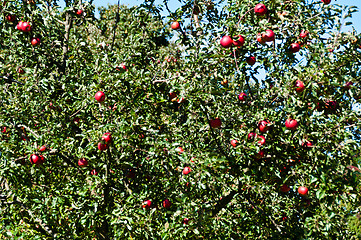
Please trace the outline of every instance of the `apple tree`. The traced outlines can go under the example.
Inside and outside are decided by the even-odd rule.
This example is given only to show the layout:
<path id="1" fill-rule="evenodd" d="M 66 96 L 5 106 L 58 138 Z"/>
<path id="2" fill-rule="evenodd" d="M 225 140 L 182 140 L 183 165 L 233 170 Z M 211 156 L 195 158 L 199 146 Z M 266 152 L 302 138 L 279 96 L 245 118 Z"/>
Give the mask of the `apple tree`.
<path id="1" fill-rule="evenodd" d="M 137 7 L 115 6 L 100 7 L 97 19 L 92 1 L 66 0 L 64 9 L 59 8 L 57 1 L 38 0 L 34 1 L 4 1 L 0 10 L 0 67 L 0 127 L 0 238 L 5 239 L 228 239 L 333 239 L 354 237 L 358 227 L 360 199 L 360 111 L 361 87 L 360 83 L 361 37 L 354 31 L 342 32 L 356 8 L 338 5 L 328 0 L 296 0 L 234 1 L 188 0 L 180 2 L 181 7 L 174 9 L 173 1 L 158 2 L 146 0 Z"/>

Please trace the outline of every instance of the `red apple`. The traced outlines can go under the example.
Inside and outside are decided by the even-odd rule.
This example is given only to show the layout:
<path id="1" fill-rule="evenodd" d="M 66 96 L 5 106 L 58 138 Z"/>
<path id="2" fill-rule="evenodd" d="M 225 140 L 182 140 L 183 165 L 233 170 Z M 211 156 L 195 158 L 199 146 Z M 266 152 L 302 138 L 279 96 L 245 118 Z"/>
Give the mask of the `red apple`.
<path id="1" fill-rule="evenodd" d="M 300 44 L 298 43 L 292 43 L 290 47 L 290 51 L 293 53 L 295 53 L 299 52 L 300 48 Z"/>
<path id="2" fill-rule="evenodd" d="M 259 146 L 260 145 L 264 145 L 266 141 L 265 137 L 260 135 L 256 137 L 261 140 L 258 141 Z"/>
<path id="3" fill-rule="evenodd" d="M 7 128 L 5 127 L 4 126 L 1 130 L 2 133 L 6 133 Z"/>
<path id="4" fill-rule="evenodd" d="M 260 3 L 256 5 L 254 9 L 255 14 L 258 16 L 262 16 L 266 14 L 267 12 L 267 7 L 263 4 Z"/>
<path id="5" fill-rule="evenodd" d="M 210 120 L 210 126 L 213 128 L 219 128 L 220 127 L 222 123 L 220 119 L 218 118 Z"/>
<path id="6" fill-rule="evenodd" d="M 86 167 L 88 165 L 88 161 L 84 158 L 82 158 L 78 160 L 78 166 L 82 167 Z"/>
<path id="7" fill-rule="evenodd" d="M 95 99 L 99 102 L 103 102 L 105 99 L 105 95 L 102 91 L 98 91 L 95 95 Z"/>
<path id="8" fill-rule="evenodd" d="M 221 40 L 220 41 L 221 46 L 225 48 L 228 48 L 232 46 L 233 42 L 232 38 L 229 36 L 223 36 Z"/>
<path id="9" fill-rule="evenodd" d="M 303 186 L 302 186 L 298 188 L 298 193 L 301 195 L 306 196 L 308 193 L 308 188 Z"/>
<path id="10" fill-rule="evenodd" d="M 238 47 L 242 47 L 244 45 L 245 41 L 242 35 L 238 35 L 238 40 L 234 41 L 233 39 L 233 45 L 237 46 Z"/>
<path id="11" fill-rule="evenodd" d="M 82 9 L 78 9 L 76 12 L 76 14 L 80 16 L 81 15 L 83 14 L 83 10 Z"/>
<path id="12" fill-rule="evenodd" d="M 263 34 L 258 33 L 257 36 L 256 40 L 261 44 L 263 45 L 267 42 L 266 41 L 263 36 Z"/>
<path id="13" fill-rule="evenodd" d="M 302 30 L 300 34 L 300 37 L 303 38 L 307 38 L 309 34 L 310 33 L 306 30 Z"/>
<path id="14" fill-rule="evenodd" d="M 171 100 L 177 97 L 177 94 L 174 92 L 170 92 L 169 95 L 169 99 Z"/>
<path id="15" fill-rule="evenodd" d="M 247 95 L 243 92 L 238 95 L 238 99 L 241 101 L 245 101 L 247 97 Z"/>
<path id="16" fill-rule="evenodd" d="M 107 132 L 108 133 L 104 133 L 102 137 L 102 140 L 109 144 L 112 140 L 112 138 L 111 133 Z"/>
<path id="17" fill-rule="evenodd" d="M 40 38 L 32 38 L 31 40 L 31 44 L 34 46 L 38 46 L 40 43 Z"/>
<path id="18" fill-rule="evenodd" d="M 150 208 L 152 204 L 151 200 L 147 200 L 143 202 L 142 207 L 146 209 L 149 209 Z"/>
<path id="19" fill-rule="evenodd" d="M 290 187 L 288 185 L 284 184 L 280 187 L 281 192 L 287 193 L 286 192 L 290 191 Z"/>
<path id="20" fill-rule="evenodd" d="M 191 168 L 189 167 L 185 167 L 182 172 L 185 176 L 186 175 L 190 173 L 191 172 Z"/>
<path id="21" fill-rule="evenodd" d="M 30 157 L 30 161 L 32 164 L 39 165 L 43 163 L 44 163 L 44 158 L 42 158 L 39 156 L 35 154 L 32 154 Z"/>
<path id="22" fill-rule="evenodd" d="M 174 21 L 173 23 L 172 21 L 171 28 L 174 30 L 176 30 L 180 28 L 180 23 L 178 21 Z"/>
<path id="23" fill-rule="evenodd" d="M 307 141 L 302 143 L 302 147 L 307 148 L 309 148 L 313 146 L 313 143 L 311 141 Z"/>
<path id="24" fill-rule="evenodd" d="M 169 208 L 171 206 L 171 202 L 167 199 L 165 199 L 162 203 L 164 208 Z"/>
<path id="25" fill-rule="evenodd" d="M 30 32 L 32 28 L 29 22 L 19 22 L 18 26 L 20 23 L 20 30 L 24 32 Z"/>
<path id="26" fill-rule="evenodd" d="M 260 131 L 260 132 L 264 133 L 268 131 L 269 130 L 269 126 L 268 125 L 270 122 L 267 120 L 261 120 L 263 121 L 259 122 L 258 127 Z"/>
<path id="27" fill-rule="evenodd" d="M 10 14 L 6 16 L 6 20 L 10 22 L 14 22 L 16 19 L 16 15 L 15 15 Z"/>
<path id="28" fill-rule="evenodd" d="M 246 58 L 246 62 L 250 65 L 254 65 L 256 62 L 256 58 L 254 56 L 250 56 Z"/>
<path id="29" fill-rule="evenodd" d="M 232 141 L 230 142 L 233 147 L 236 147 L 238 142 L 237 140 L 233 139 L 234 140 L 230 140 Z"/>
<path id="30" fill-rule="evenodd" d="M 275 34 L 271 29 L 267 29 L 265 33 L 262 34 L 262 39 L 263 37 L 264 41 L 269 42 L 271 42 L 275 40 Z"/>
<path id="31" fill-rule="evenodd" d="M 47 149 L 46 145 L 44 145 L 40 147 L 39 150 L 41 152 L 48 150 Z"/>
<path id="32" fill-rule="evenodd" d="M 253 140 L 257 135 L 253 132 L 252 132 L 248 134 L 247 139 L 249 140 Z"/>
<path id="33" fill-rule="evenodd" d="M 184 218 L 183 220 L 183 224 L 188 224 L 189 220 L 188 218 Z"/>
<path id="34" fill-rule="evenodd" d="M 260 150 L 256 155 L 255 153 L 254 157 L 257 161 L 258 160 L 264 157 L 265 154 L 263 150 Z"/>
<path id="35" fill-rule="evenodd" d="M 26 72 L 22 69 L 24 68 L 19 67 L 18 70 L 19 75 L 20 74 L 24 74 Z"/>
<path id="36" fill-rule="evenodd" d="M 296 92 L 300 92 L 304 91 L 305 87 L 303 82 L 301 80 L 297 80 L 295 84 L 296 90 Z"/>
<path id="37" fill-rule="evenodd" d="M 293 119 L 287 119 L 285 123 L 286 128 L 292 130 L 296 130 L 298 125 L 298 124 L 297 120 Z"/>
<path id="38" fill-rule="evenodd" d="M 105 144 L 101 142 L 99 142 L 98 145 L 98 149 L 101 151 L 103 151 L 107 149 L 108 148 L 107 144 Z"/>
<path id="39" fill-rule="evenodd" d="M 96 169 L 94 169 L 91 171 L 91 175 L 95 175 L 94 176 L 98 175 L 98 171 L 97 173 Z"/>
<path id="40" fill-rule="evenodd" d="M 322 0 L 322 2 L 326 5 L 330 4 L 331 0 Z"/>
<path id="41" fill-rule="evenodd" d="M 179 154 L 181 154 L 185 151 L 181 148 L 183 147 L 177 147 L 176 150 Z"/>

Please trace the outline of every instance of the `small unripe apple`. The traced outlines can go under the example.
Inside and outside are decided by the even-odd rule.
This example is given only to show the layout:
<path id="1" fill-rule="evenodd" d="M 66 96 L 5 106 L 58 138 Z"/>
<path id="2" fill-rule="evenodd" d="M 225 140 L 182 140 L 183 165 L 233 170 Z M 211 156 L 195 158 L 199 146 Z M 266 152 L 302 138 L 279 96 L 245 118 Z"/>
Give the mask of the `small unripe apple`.
<path id="1" fill-rule="evenodd" d="M 286 128 L 292 130 L 296 130 L 298 125 L 298 124 L 297 120 L 293 119 L 287 119 L 285 123 Z"/>
<path id="2" fill-rule="evenodd" d="M 233 147 L 236 147 L 238 142 L 237 140 L 233 139 L 234 140 L 230 140 L 232 141 L 230 142 Z"/>
<path id="3" fill-rule="evenodd" d="M 296 92 L 300 92 L 304 91 L 305 87 L 303 82 L 301 80 L 297 80 L 295 84 L 296 90 Z"/>
<path id="4" fill-rule="evenodd" d="M 288 185 L 284 184 L 280 187 L 281 192 L 287 193 L 286 192 L 290 191 L 290 187 Z"/>
<path id="5" fill-rule="evenodd" d="M 256 5 L 254 9 L 255 14 L 258 16 L 262 16 L 266 14 L 267 12 L 267 7 L 263 4 L 260 3 Z"/>
<path id="6" fill-rule="evenodd" d="M 98 175 L 98 171 L 97 173 L 96 169 L 94 169 L 91 171 L 91 175 L 95 175 L 94 176 Z"/>
<path id="7" fill-rule="evenodd" d="M 104 133 L 102 137 L 102 140 L 109 144 L 112 140 L 112 138 L 111 133 L 107 132 L 108 133 Z"/>
<path id="8" fill-rule="evenodd" d="M 101 151 L 103 151 L 107 149 L 108 147 L 108 145 L 101 142 L 99 142 L 98 145 L 98 149 Z"/>
<path id="9" fill-rule="evenodd" d="M 300 37 L 303 38 L 307 38 L 309 34 L 310 33 L 306 30 L 302 30 L 300 34 Z"/>
<path id="10" fill-rule="evenodd" d="M 84 158 L 82 158 L 78 160 L 78 166 L 82 167 L 86 167 L 88 165 L 88 161 Z"/>
<path id="11" fill-rule="evenodd" d="M 218 118 L 214 119 L 211 119 L 210 122 L 210 126 L 213 128 L 217 128 L 221 127 L 222 122 L 220 122 L 222 121 Z"/>
<path id="12" fill-rule="evenodd" d="M 16 19 L 16 15 L 10 14 L 6 16 L 6 20 L 9 22 L 14 22 Z"/>
<path id="13" fill-rule="evenodd" d="M 246 62 L 250 65 L 254 65 L 256 62 L 256 58 L 254 56 L 250 56 L 246 58 Z"/>
<path id="14" fill-rule="evenodd" d="M 147 200 L 143 202 L 142 207 L 146 209 L 149 209 L 150 208 L 152 204 L 151 200 Z"/>
<path id="15" fill-rule="evenodd" d="M 331 0 L 322 0 L 322 2 L 326 5 L 330 4 Z"/>
<path id="16" fill-rule="evenodd" d="M 189 167 L 185 167 L 182 172 L 185 176 L 186 175 L 190 173 L 191 172 L 191 168 Z"/>
<path id="17" fill-rule="evenodd" d="M 268 125 L 270 122 L 267 120 L 263 120 L 259 122 L 258 127 L 260 131 L 260 132 L 264 133 L 268 131 L 270 127 Z"/>
<path id="18" fill-rule="evenodd" d="M 167 199 L 165 199 L 162 203 L 164 208 L 169 208 L 171 206 L 171 202 Z"/>
<path id="19" fill-rule="evenodd" d="M 242 35 L 238 35 L 238 40 L 234 41 L 233 39 L 233 45 L 237 46 L 238 47 L 242 47 L 244 45 L 245 41 Z"/>
<path id="20" fill-rule="evenodd" d="M 225 48 L 228 48 L 232 46 L 233 42 L 232 38 L 229 36 L 223 36 L 221 40 L 220 41 L 221 46 Z"/>
<path id="21" fill-rule="evenodd" d="M 247 95 L 243 92 L 238 95 L 238 99 L 241 101 L 245 101 L 247 97 Z"/>
<path id="22" fill-rule="evenodd" d="M 299 52 L 300 48 L 300 44 L 298 43 L 292 43 L 290 47 L 290 51 L 293 53 L 295 53 Z"/>
<path id="23" fill-rule="evenodd" d="M 95 99 L 99 102 L 103 102 L 105 99 L 105 95 L 102 91 L 98 91 L 95 95 Z"/>
<path id="24" fill-rule="evenodd" d="M 262 34 L 262 39 L 263 37 L 264 41 L 269 42 L 271 42 L 275 40 L 275 32 L 274 34 L 273 30 L 269 29 L 268 28 L 264 34 Z"/>
<path id="25" fill-rule="evenodd" d="M 172 21 L 171 28 L 174 30 L 176 30 L 180 28 L 180 23 L 178 21 L 174 21 L 173 23 Z"/>
<path id="26" fill-rule="evenodd" d="M 303 186 L 302 186 L 298 188 L 298 193 L 301 195 L 306 196 L 308 193 L 308 188 Z"/>
<path id="27" fill-rule="evenodd" d="M 37 38 L 32 38 L 31 40 L 31 44 L 34 46 L 38 46 L 40 43 L 40 38 L 35 37 Z"/>

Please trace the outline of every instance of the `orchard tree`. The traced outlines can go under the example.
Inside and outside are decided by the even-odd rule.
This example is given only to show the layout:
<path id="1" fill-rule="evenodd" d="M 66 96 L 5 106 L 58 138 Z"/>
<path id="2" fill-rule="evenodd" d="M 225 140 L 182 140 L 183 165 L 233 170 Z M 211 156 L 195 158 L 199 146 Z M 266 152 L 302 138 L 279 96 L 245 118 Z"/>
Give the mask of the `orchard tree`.
<path id="1" fill-rule="evenodd" d="M 351 238 L 358 229 L 360 198 L 359 180 L 361 72 L 361 36 L 354 32 L 341 31 L 357 8 L 338 5 L 328 0 L 204 1 L 183 1 L 178 9 L 172 9 L 172 2 L 164 0 L 161 5 L 149 0 L 133 8 L 118 5 L 99 8 L 100 15 L 97 19 L 92 1 L 67 0 L 62 10 L 56 1 L 37 0 L 33 1 L 4 1 L 0 10 L 0 77 L 0 127 L 0 217 L 0 238 L 5 239 L 227 239 L 328 239 Z"/>

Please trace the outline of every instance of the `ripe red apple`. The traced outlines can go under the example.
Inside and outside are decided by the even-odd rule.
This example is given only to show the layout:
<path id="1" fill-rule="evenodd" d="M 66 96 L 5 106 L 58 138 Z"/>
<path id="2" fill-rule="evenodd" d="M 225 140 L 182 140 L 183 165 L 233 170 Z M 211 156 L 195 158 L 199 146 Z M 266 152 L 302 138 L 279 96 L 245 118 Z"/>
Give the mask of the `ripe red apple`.
<path id="1" fill-rule="evenodd" d="M 261 44 L 263 45 L 267 42 L 266 41 L 263 36 L 263 34 L 258 33 L 257 36 L 256 40 Z"/>
<path id="2" fill-rule="evenodd" d="M 178 21 L 174 21 L 173 23 L 172 21 L 171 28 L 174 30 L 176 30 L 180 28 L 180 23 Z"/>
<path id="3" fill-rule="evenodd" d="M 234 140 L 230 140 L 232 141 L 230 142 L 233 147 L 236 147 L 238 142 L 237 140 L 233 139 Z"/>
<path id="4" fill-rule="evenodd" d="M 262 39 L 263 37 L 264 41 L 269 42 L 271 42 L 275 40 L 275 34 L 271 29 L 267 29 L 265 33 L 262 34 Z"/>
<path id="5" fill-rule="evenodd" d="M 76 14 L 80 16 L 81 15 L 83 14 L 83 10 L 82 9 L 78 9 L 76 12 Z"/>
<path id="6" fill-rule="evenodd" d="M 4 126 L 1 130 L 2 133 L 6 133 L 7 128 L 5 127 Z"/>
<path id="7" fill-rule="evenodd" d="M 210 126 L 213 128 L 219 128 L 220 127 L 222 123 L 220 119 L 218 118 L 214 119 L 211 119 L 210 122 Z"/>
<path id="8" fill-rule="evenodd" d="M 238 47 L 242 47 L 244 45 L 245 41 L 242 35 L 238 35 L 238 40 L 234 41 L 233 39 L 233 45 L 237 46 Z"/>
<path id="9" fill-rule="evenodd" d="M 98 145 L 98 149 L 101 151 L 103 151 L 107 149 L 108 147 L 108 145 L 101 142 L 99 142 Z"/>
<path id="10" fill-rule="evenodd" d="M 260 135 L 256 137 L 261 140 L 258 141 L 259 146 L 260 145 L 264 145 L 266 141 L 265 137 Z"/>
<path id="11" fill-rule="evenodd" d="M 167 199 L 165 199 L 162 203 L 164 208 L 169 208 L 171 206 L 171 202 Z"/>
<path id="12" fill-rule="evenodd" d="M 253 140 L 257 135 L 253 132 L 252 132 L 248 134 L 247 139 L 249 140 Z"/>
<path id="13" fill-rule="evenodd" d="M 260 131 L 260 132 L 264 133 L 268 131 L 269 130 L 269 126 L 268 125 L 270 122 L 267 120 L 261 120 L 263 121 L 259 122 L 258 127 Z"/>
<path id="14" fill-rule="evenodd" d="M 22 69 L 24 68 L 19 67 L 18 70 L 19 75 L 20 74 L 24 74 L 26 72 Z"/>
<path id="15" fill-rule="evenodd" d="M 188 218 L 184 218 L 183 220 L 183 224 L 188 224 L 189 220 Z"/>
<path id="16" fill-rule="evenodd" d="M 241 101 L 245 101 L 247 97 L 247 95 L 243 92 L 238 95 L 238 99 Z"/>
<path id="17" fill-rule="evenodd" d="M 255 153 L 254 157 L 257 161 L 258 160 L 264 157 L 265 154 L 263 150 L 260 150 L 256 155 Z"/>
<path id="18" fill-rule="evenodd" d="M 177 147 L 176 150 L 179 154 L 181 154 L 185 151 L 181 148 L 183 147 Z"/>
<path id="19" fill-rule="evenodd" d="M 29 22 L 22 22 L 22 24 L 20 25 L 21 29 L 20 30 L 24 32 L 30 32 L 32 28 Z M 18 23 L 20 24 L 20 22 Z"/>
<path id="20" fill-rule="evenodd" d="M 91 171 L 91 175 L 95 175 L 94 176 L 98 175 L 98 171 L 97 173 L 96 169 L 94 169 Z"/>
<path id="21" fill-rule="evenodd" d="M 297 80 L 295 84 L 296 90 L 296 92 L 300 92 L 304 91 L 305 87 L 303 82 L 301 80 Z"/>
<path id="22" fill-rule="evenodd" d="M 298 43 L 292 43 L 290 47 L 290 51 L 293 53 L 295 53 L 299 52 L 300 48 L 300 44 Z"/>
<path id="23" fill-rule="evenodd" d="M 287 193 L 286 192 L 290 191 L 290 187 L 288 185 L 284 184 L 280 187 L 281 192 Z"/>
<path id="24" fill-rule="evenodd" d="M 6 16 L 6 20 L 9 22 L 14 22 L 16 19 L 16 15 L 10 14 Z"/>
<path id="25" fill-rule="evenodd" d="M 309 148 L 313 146 L 313 143 L 311 141 L 307 141 L 302 143 L 302 147 L 307 148 Z"/>
<path id="26" fill-rule="evenodd" d="M 306 30 L 302 30 L 300 34 L 300 37 L 303 38 L 307 38 L 309 34 L 310 33 Z"/>
<path id="27" fill-rule="evenodd" d="M 225 48 L 228 48 L 232 46 L 233 42 L 232 38 L 229 36 L 223 36 L 221 40 L 220 41 L 221 46 Z"/>
<path id="28" fill-rule="evenodd" d="M 41 152 L 48 150 L 47 149 L 46 145 L 44 145 L 40 147 L 39 150 Z"/>
<path id="29" fill-rule="evenodd" d="M 31 40 L 31 44 L 34 46 L 38 46 L 40 43 L 40 38 L 32 38 Z"/>
<path id="30" fill-rule="evenodd" d="M 267 8 L 264 4 L 260 3 L 256 5 L 254 9 L 255 14 L 258 16 L 262 16 L 266 14 L 267 12 Z"/>
<path id="31" fill-rule="evenodd" d="M 32 164 L 39 165 L 44 163 L 45 161 L 44 157 L 43 156 L 39 156 L 35 154 L 32 154 L 30 157 L 30 161 Z"/>
<path id="32" fill-rule="evenodd" d="M 185 167 L 182 172 L 185 176 L 186 175 L 190 173 L 191 172 L 191 168 L 189 167 Z"/>
<path id="33" fill-rule="evenodd" d="M 109 144 L 112 140 L 112 138 L 111 133 L 107 132 L 108 133 L 104 133 L 102 137 L 102 140 L 106 142 L 105 143 Z"/>
<path id="34" fill-rule="evenodd" d="M 88 165 L 88 161 L 84 158 L 82 158 L 78 160 L 78 166 L 82 167 L 86 167 Z"/>
<path id="35" fill-rule="evenodd" d="M 285 123 L 286 128 L 292 130 L 296 130 L 298 125 L 298 124 L 297 120 L 293 119 L 287 119 Z"/>
<path id="36" fill-rule="evenodd" d="M 298 193 L 301 195 L 306 196 L 308 193 L 308 188 L 303 186 L 302 186 L 298 188 Z"/>
<path id="37" fill-rule="evenodd" d="M 256 58 L 254 56 L 250 56 L 246 58 L 246 62 L 250 65 L 254 65 L 256 62 Z"/>
<path id="38" fill-rule="evenodd" d="M 99 102 L 103 102 L 105 99 L 105 95 L 102 91 L 98 91 L 95 95 L 95 99 Z"/>
<path id="39" fill-rule="evenodd" d="M 149 209 L 150 208 L 152 204 L 151 200 L 147 200 L 143 202 L 142 207 L 146 209 Z"/>
<path id="40" fill-rule="evenodd" d="M 171 100 L 177 97 L 177 94 L 174 92 L 170 92 L 169 95 L 169 99 Z"/>
<path id="41" fill-rule="evenodd" d="M 322 0 L 322 2 L 326 5 L 330 4 L 331 0 Z"/>

